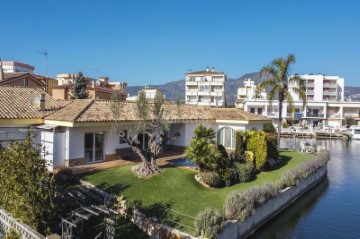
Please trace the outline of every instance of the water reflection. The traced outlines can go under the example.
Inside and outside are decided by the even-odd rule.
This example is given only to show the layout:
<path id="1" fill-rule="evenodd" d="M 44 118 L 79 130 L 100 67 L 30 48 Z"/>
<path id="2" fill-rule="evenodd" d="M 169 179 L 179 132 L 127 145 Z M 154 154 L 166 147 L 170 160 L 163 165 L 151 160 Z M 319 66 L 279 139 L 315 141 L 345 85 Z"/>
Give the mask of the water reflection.
<path id="1" fill-rule="evenodd" d="M 295 235 L 293 235 L 293 229 L 298 223 L 300 219 L 306 217 L 310 213 L 327 190 L 329 183 L 328 179 L 325 180 L 305 194 L 295 203 L 293 204 L 284 211 L 278 215 L 275 219 L 271 221 L 258 232 L 250 237 L 251 239 L 255 238 L 260 239 L 281 238 L 292 238 L 296 236 L 296 238 L 304 238 L 305 232 L 302 230 L 297 231 Z"/>
<path id="2" fill-rule="evenodd" d="M 300 139 L 287 138 L 281 140 L 281 146 L 289 148 L 300 148 L 300 143 L 308 142 L 317 144 L 326 148 L 330 151 L 331 159 L 328 165 L 328 179 L 299 199 L 295 204 L 275 218 L 250 238 L 360 238 L 360 234 L 357 222 L 360 217 L 360 208 L 359 204 L 360 200 L 360 141 Z"/>

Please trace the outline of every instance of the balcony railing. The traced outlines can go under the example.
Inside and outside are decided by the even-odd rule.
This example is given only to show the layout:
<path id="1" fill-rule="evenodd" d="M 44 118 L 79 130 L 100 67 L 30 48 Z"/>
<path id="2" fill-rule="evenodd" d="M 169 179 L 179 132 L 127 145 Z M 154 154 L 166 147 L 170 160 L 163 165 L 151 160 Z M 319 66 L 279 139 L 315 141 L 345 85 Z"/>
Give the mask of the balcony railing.
<path id="1" fill-rule="evenodd" d="M 325 91 L 324 90 L 323 95 L 335 95 L 336 97 L 337 92 L 335 91 Z"/>
<path id="2" fill-rule="evenodd" d="M 337 84 L 324 83 L 323 86 L 323 88 L 337 88 Z"/>
<path id="3" fill-rule="evenodd" d="M 322 113 L 306 113 L 306 117 L 313 117 L 324 118 L 324 114 Z"/>
<path id="4" fill-rule="evenodd" d="M 314 91 L 309 91 L 309 90 L 305 93 L 308 95 L 314 95 Z"/>
<path id="5" fill-rule="evenodd" d="M 306 86 L 308 88 L 314 88 L 314 83 L 307 83 Z"/>

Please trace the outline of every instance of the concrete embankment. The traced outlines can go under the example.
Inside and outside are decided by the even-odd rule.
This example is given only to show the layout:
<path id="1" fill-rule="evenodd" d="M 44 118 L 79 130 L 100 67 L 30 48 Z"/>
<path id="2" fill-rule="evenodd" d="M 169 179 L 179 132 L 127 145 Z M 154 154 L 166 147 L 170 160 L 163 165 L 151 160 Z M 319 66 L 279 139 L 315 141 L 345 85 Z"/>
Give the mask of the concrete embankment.
<path id="1" fill-rule="evenodd" d="M 226 222 L 222 233 L 218 235 L 218 239 L 231 239 L 246 238 L 257 229 L 262 226 L 268 221 L 279 213 L 287 207 L 302 195 L 320 182 L 326 177 L 327 173 L 327 165 L 325 165 L 312 174 L 307 178 L 298 183 L 297 186 L 289 187 L 281 191 L 277 197 L 271 199 L 265 204 L 257 209 L 245 222 L 241 223 L 235 220 L 230 220 Z"/>

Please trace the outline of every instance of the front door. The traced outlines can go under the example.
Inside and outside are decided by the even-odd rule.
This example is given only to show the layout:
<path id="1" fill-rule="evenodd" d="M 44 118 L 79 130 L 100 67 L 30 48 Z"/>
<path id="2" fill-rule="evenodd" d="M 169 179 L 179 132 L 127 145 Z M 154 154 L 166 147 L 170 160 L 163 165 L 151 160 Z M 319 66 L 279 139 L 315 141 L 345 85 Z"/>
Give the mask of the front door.
<path id="1" fill-rule="evenodd" d="M 96 161 L 103 161 L 104 145 L 104 133 L 102 132 L 97 132 L 95 133 L 85 133 L 84 144 L 84 150 L 85 148 L 84 157 L 86 162 L 88 163 Z"/>

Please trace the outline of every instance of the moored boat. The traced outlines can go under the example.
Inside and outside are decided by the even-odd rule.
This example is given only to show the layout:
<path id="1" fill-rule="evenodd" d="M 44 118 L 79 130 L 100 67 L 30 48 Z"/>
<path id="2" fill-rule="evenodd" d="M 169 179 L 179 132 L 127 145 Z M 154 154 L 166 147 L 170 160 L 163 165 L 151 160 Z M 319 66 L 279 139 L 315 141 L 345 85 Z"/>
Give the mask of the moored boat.
<path id="1" fill-rule="evenodd" d="M 360 141 L 360 126 L 352 126 L 348 129 L 350 130 L 349 137 L 352 139 L 359 139 Z"/>

